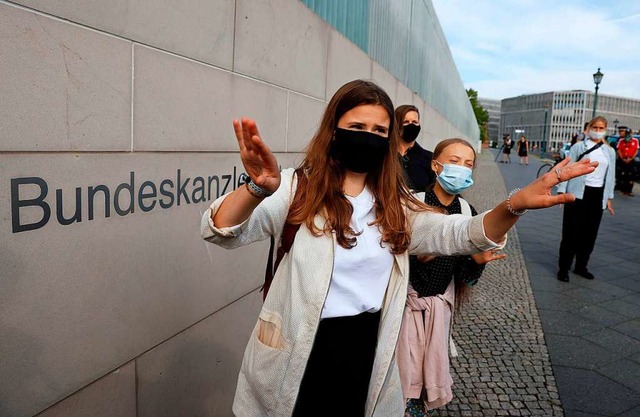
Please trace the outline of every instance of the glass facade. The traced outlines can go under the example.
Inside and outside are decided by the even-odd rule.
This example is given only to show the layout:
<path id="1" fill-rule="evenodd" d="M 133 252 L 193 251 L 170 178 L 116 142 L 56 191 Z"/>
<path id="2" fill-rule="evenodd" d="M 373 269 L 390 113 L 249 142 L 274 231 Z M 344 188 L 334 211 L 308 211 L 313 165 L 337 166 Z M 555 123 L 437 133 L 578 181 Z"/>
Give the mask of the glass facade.
<path id="1" fill-rule="evenodd" d="M 560 149 L 563 143 L 570 142 L 572 135 L 582 131 L 585 125 L 593 116 L 594 93 L 582 90 L 553 92 L 519 96 L 502 100 L 500 129 L 503 134 L 508 133 L 515 139 L 524 134 L 532 144 L 539 146 L 542 150 L 555 151 Z M 640 128 L 640 100 L 598 94 L 596 115 L 604 116 L 608 121 L 608 134 L 616 134 L 615 127 L 625 125 L 636 131 Z"/>
<path id="2" fill-rule="evenodd" d="M 357 45 L 410 89 L 438 111 L 452 124 L 470 138 L 479 139 L 479 129 L 465 89 L 454 62 L 445 37 L 430 0 L 302 0 L 308 7 Z"/>
<path id="3" fill-rule="evenodd" d="M 501 104 L 500 100 L 489 99 L 485 98 L 478 98 L 479 104 L 488 112 L 489 118 L 487 125 L 487 134 L 490 142 L 499 142 L 501 138 L 500 131 Z"/>

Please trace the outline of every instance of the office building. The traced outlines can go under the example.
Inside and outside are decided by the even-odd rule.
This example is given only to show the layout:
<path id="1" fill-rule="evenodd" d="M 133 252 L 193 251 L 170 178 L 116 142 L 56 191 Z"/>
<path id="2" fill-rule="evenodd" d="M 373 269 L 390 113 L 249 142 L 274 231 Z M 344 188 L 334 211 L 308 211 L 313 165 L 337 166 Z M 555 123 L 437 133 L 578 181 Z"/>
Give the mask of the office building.
<path id="1" fill-rule="evenodd" d="M 522 134 L 527 137 L 531 145 L 542 150 L 556 151 L 560 148 L 562 143 L 570 141 L 572 135 L 583 130 L 583 125 L 592 118 L 594 102 L 594 92 L 582 90 L 549 92 L 525 95 L 503 99 L 501 103 L 501 109 L 500 130 L 502 134 L 509 133 L 516 141 Z M 607 134 L 614 134 L 618 125 L 625 125 L 635 130 L 640 129 L 640 100 L 602 94 L 598 94 L 596 114 L 604 116 L 609 121 Z"/>
<path id="2" fill-rule="evenodd" d="M 487 123 L 487 133 L 489 142 L 497 142 L 501 139 L 500 128 L 501 104 L 501 100 L 492 99 L 484 98 L 478 98 L 479 104 L 487 111 L 489 115 L 489 119 Z"/>

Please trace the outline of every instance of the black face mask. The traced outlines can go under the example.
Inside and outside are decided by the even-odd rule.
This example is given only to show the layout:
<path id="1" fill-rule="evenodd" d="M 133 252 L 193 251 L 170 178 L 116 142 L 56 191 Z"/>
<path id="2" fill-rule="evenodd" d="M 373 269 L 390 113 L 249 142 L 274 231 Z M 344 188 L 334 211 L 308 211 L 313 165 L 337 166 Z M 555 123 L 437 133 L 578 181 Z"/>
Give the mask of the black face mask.
<path id="1" fill-rule="evenodd" d="M 403 126 L 402 129 L 402 138 L 405 142 L 409 143 L 415 141 L 421 129 L 421 125 L 416 125 L 412 123 Z"/>
<path id="2" fill-rule="evenodd" d="M 363 131 L 359 131 L 336 128 L 334 141 L 332 143 L 330 151 L 330 155 L 338 161 L 344 168 L 357 173 L 367 173 L 379 169 L 389 151 L 389 139 L 370 132 Z"/>

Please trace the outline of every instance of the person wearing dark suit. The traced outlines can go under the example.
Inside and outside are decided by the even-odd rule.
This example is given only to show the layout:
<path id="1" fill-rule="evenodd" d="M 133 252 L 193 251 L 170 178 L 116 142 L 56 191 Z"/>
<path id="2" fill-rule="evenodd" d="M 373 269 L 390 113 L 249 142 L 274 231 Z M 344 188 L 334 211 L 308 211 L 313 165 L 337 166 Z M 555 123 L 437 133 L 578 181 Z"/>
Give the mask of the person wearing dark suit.
<path id="1" fill-rule="evenodd" d="M 435 182 L 435 177 L 431 168 L 431 163 L 433 155 L 431 151 L 425 149 L 416 141 L 421 129 L 420 116 L 417 106 L 409 105 L 401 105 L 395 109 L 395 118 L 399 128 L 402 140 L 398 143 L 398 157 L 403 169 L 404 179 L 409 189 L 414 192 L 424 192 Z"/>

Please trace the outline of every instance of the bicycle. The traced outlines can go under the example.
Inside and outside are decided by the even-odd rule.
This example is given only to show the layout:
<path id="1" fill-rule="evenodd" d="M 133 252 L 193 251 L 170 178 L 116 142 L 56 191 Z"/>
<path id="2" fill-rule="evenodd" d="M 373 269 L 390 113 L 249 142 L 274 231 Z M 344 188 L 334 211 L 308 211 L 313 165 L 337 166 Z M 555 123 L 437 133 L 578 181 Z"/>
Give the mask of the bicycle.
<path id="1" fill-rule="evenodd" d="M 540 176 L 545 174 L 553 169 L 558 163 L 562 161 L 562 159 L 559 154 L 554 154 L 553 156 L 554 160 L 547 159 L 543 159 L 544 163 L 538 170 L 536 174 L 536 178 L 539 178 Z"/>

